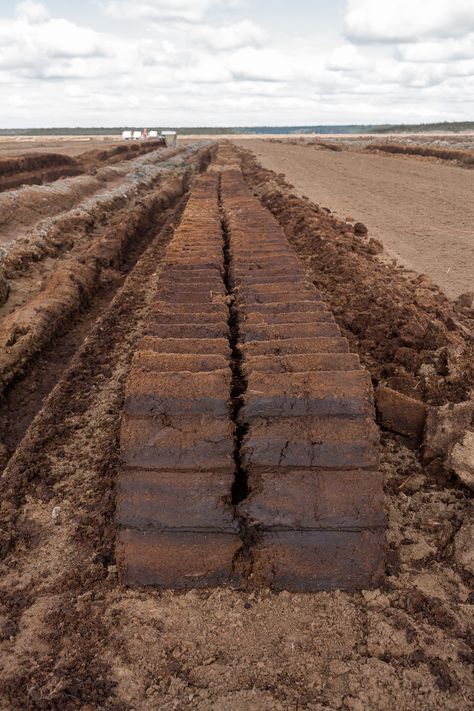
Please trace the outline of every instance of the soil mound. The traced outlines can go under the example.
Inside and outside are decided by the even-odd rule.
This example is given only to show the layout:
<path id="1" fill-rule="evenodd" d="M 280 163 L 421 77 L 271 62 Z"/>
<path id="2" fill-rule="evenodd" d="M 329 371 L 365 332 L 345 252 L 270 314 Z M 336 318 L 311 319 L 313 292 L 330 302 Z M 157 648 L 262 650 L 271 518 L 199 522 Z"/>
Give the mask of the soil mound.
<path id="1" fill-rule="evenodd" d="M 412 145 L 406 145 L 387 143 L 385 144 L 372 144 L 366 148 L 371 151 L 380 151 L 394 154 L 405 155 L 414 155 L 437 158 L 443 160 L 454 160 L 467 167 L 474 167 L 474 152 L 468 151 L 444 148 L 439 148 L 430 146 Z"/>
<path id="2" fill-rule="evenodd" d="M 38 154 L 30 154 L 16 158 L 0 160 L 0 178 L 17 173 L 21 173 L 36 170 L 62 166 L 77 166 L 77 160 L 67 155 L 51 153 L 40 153 Z"/>

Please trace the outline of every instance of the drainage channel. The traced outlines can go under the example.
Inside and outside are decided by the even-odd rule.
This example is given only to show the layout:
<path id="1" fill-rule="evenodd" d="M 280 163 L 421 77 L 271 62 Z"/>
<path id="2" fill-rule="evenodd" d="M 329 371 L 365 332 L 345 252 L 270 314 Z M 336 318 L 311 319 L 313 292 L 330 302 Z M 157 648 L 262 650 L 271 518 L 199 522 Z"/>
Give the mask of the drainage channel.
<path id="1" fill-rule="evenodd" d="M 229 329 L 229 340 L 231 351 L 231 361 L 232 379 L 230 397 L 230 417 L 235 427 L 234 440 L 234 449 L 235 475 L 231 498 L 235 516 L 239 523 L 242 546 L 236 557 L 234 564 L 247 579 L 251 572 L 252 566 L 252 554 L 251 550 L 256 538 L 256 530 L 249 527 L 247 519 L 239 510 L 239 506 L 247 497 L 249 493 L 247 470 L 242 466 L 241 450 L 244 438 L 248 431 L 249 427 L 248 423 L 242 420 L 240 415 L 248 385 L 246 377 L 242 367 L 243 356 L 238 344 L 241 340 L 240 321 L 240 313 L 235 301 L 235 287 L 232 277 L 232 264 L 231 239 L 228 224 L 222 202 L 221 187 L 221 177 L 219 177 L 218 197 L 223 239 L 224 265 L 224 281 L 229 311 L 228 325 Z"/>

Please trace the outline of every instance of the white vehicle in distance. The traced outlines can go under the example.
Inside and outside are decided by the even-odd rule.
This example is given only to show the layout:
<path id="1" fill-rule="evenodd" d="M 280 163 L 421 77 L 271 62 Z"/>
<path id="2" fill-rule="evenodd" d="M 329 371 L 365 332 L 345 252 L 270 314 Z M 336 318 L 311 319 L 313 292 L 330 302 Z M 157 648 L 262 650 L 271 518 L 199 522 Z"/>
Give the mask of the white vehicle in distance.
<path id="1" fill-rule="evenodd" d="M 125 140 L 131 140 L 132 138 L 132 131 L 128 130 L 124 130 L 122 133 L 122 139 Z"/>
<path id="2" fill-rule="evenodd" d="M 148 134 L 149 138 L 157 138 L 158 136 L 158 131 L 156 130 L 150 130 Z"/>
<path id="3" fill-rule="evenodd" d="M 133 132 L 133 140 L 141 140 L 142 136 L 142 132 L 138 130 L 134 131 Z"/>

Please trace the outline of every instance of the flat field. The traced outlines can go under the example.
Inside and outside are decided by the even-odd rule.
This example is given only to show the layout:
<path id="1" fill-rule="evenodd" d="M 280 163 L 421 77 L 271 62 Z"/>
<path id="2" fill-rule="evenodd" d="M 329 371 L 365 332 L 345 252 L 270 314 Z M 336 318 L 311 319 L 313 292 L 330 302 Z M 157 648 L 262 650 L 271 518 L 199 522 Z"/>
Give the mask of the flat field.
<path id="1" fill-rule="evenodd" d="M 47 152 L 64 154 L 74 156 L 88 150 L 106 148 L 123 143 L 120 136 L 109 135 L 111 136 L 78 136 L 74 137 L 68 136 L 30 137 L 13 138 L 9 136 L 0 136 L 0 159 L 23 155 L 29 153 L 43 153 Z"/>
<path id="2" fill-rule="evenodd" d="M 277 173 L 283 173 L 299 194 L 307 195 L 311 200 L 328 207 L 341 218 L 351 217 L 366 224 L 370 235 L 383 243 L 388 256 L 393 256 L 402 264 L 418 273 L 426 273 L 452 298 L 474 289 L 474 171 L 444 162 L 412 156 L 385 155 L 349 150 L 337 152 L 312 145 L 296 145 L 285 140 L 277 143 L 270 140 L 234 139 L 236 143 L 254 151 L 263 166 Z M 339 139 L 339 144 L 346 146 L 347 140 Z"/>

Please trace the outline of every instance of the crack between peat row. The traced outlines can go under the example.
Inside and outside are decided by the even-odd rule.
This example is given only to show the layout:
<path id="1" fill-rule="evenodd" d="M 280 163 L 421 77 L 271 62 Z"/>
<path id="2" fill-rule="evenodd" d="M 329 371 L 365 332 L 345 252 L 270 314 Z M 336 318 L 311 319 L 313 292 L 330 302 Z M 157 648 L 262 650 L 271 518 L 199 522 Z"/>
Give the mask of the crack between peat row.
<path id="1" fill-rule="evenodd" d="M 223 238 L 224 266 L 224 281 L 229 312 L 228 322 L 229 332 L 229 342 L 231 350 L 231 360 L 230 365 L 232 372 L 230 399 L 230 417 L 235 427 L 233 452 L 235 465 L 234 478 L 230 503 L 234 510 L 234 514 L 239 523 L 239 529 L 242 545 L 234 560 L 234 567 L 247 578 L 251 575 L 253 562 L 253 553 L 252 549 L 256 539 L 256 531 L 248 525 L 248 521 L 240 509 L 240 505 L 247 497 L 249 493 L 247 471 L 243 468 L 241 454 L 242 444 L 249 427 L 248 423 L 242 421 L 240 414 L 248 384 L 242 368 L 243 355 L 239 347 L 240 337 L 240 313 L 235 304 L 235 292 L 231 272 L 231 266 L 232 260 L 230 246 L 230 235 L 226 217 L 222 202 L 221 185 L 221 176 L 219 182 L 218 196 Z"/>

